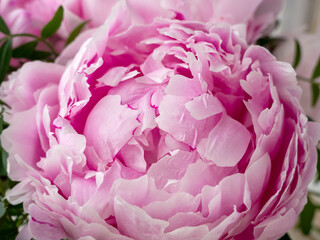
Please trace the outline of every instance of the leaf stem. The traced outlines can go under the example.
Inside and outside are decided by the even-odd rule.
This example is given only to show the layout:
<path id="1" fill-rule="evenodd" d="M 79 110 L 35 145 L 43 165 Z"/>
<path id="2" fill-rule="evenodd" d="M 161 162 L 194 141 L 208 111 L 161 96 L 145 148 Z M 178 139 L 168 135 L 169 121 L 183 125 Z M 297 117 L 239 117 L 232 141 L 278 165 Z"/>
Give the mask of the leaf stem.
<path id="1" fill-rule="evenodd" d="M 27 33 L 21 33 L 19 34 L 14 34 L 8 35 L 5 37 L 1 39 L 0 38 L 0 43 L 5 40 L 11 37 L 11 38 L 16 37 L 30 37 L 35 39 L 39 41 L 44 43 L 50 50 L 55 57 L 59 56 L 58 55 L 58 54 L 55 50 L 51 43 L 50 42 L 35 35 Z"/>
<path id="2" fill-rule="evenodd" d="M 310 83 L 310 79 L 307 78 L 299 75 L 297 75 L 297 79 L 302 81 Z"/>

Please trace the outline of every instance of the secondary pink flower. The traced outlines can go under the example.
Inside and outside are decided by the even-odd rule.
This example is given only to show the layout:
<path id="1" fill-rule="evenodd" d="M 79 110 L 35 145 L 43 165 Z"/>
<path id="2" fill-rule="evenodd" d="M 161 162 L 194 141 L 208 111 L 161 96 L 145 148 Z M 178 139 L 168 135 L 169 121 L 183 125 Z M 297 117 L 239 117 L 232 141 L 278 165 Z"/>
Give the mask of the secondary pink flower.
<path id="1" fill-rule="evenodd" d="M 24 202 L 24 206 L 31 218 L 23 233 L 38 239 L 204 239 L 276 239 L 292 227 L 306 200 L 307 186 L 315 172 L 316 157 L 315 144 L 319 137 L 319 126 L 308 122 L 299 104 L 300 89 L 297 85 L 294 71 L 290 65 L 279 62 L 264 48 L 257 46 L 248 46 L 241 31 L 231 24 L 158 19 L 148 24 L 137 24 L 136 15 L 121 2 L 115 6 L 105 24 L 85 43 L 60 77 L 64 68 L 56 64 L 35 62 L 24 65 L 2 88 L 2 98 L 13 108 L 7 118 L 11 126 L 4 131 L 1 139 L 9 155 L 9 175 L 13 180 L 22 181 L 6 195 L 12 203 Z"/>
<path id="2" fill-rule="evenodd" d="M 301 46 L 301 57 L 300 62 L 296 70 L 298 75 L 306 79 L 310 79 L 312 76 L 315 67 L 319 59 L 320 55 L 320 47 L 319 42 L 320 40 L 318 36 L 310 34 L 300 34 L 297 38 Z M 301 104 L 305 112 L 309 116 L 314 120 L 320 122 L 320 101 L 318 101 L 316 106 L 312 107 L 311 88 L 310 83 L 300 79 L 299 84 L 303 90 L 301 100 Z M 294 37 L 289 37 L 286 41 L 282 42 L 275 50 L 274 54 L 279 60 L 284 61 L 291 63 L 294 63 L 295 51 L 296 51 Z M 314 81 L 320 84 L 320 77 Z"/>
<path id="3" fill-rule="evenodd" d="M 28 33 L 40 36 L 42 28 L 49 22 L 60 5 L 65 5 L 71 0 L 52 0 L 48 1 L 44 0 L 3 0 L 0 4 L 0 14 L 7 24 L 12 34 L 24 33 Z M 83 21 L 85 20 L 82 15 L 76 15 L 69 10 L 68 8 L 64 7 L 64 18 L 61 26 L 58 32 L 51 40 L 57 50 L 61 51 L 65 43 L 65 41 L 75 27 Z M 31 38 L 23 37 L 14 38 L 14 47 L 15 47 L 27 41 L 34 40 Z M 3 37 L 1 32 L 0 36 Z"/>
<path id="4" fill-rule="evenodd" d="M 260 37 L 270 32 L 274 26 L 277 16 L 281 9 L 283 1 L 281 0 L 245 0 L 241 1 L 235 0 L 200 0 L 196 1 L 192 0 L 162 0 L 162 5 L 166 8 L 174 10 L 177 13 L 184 19 L 191 20 L 198 20 L 204 22 L 212 21 L 217 22 L 221 21 L 230 23 L 231 24 L 245 24 L 244 28 L 246 29 L 247 41 L 253 43 Z"/>
<path id="5" fill-rule="evenodd" d="M 141 22 L 151 22 L 156 17 L 165 17 L 189 20 L 195 20 L 205 22 L 212 21 L 216 22 L 223 21 L 233 24 L 246 24 L 243 26 L 247 31 L 247 40 L 252 43 L 259 37 L 267 32 L 274 23 L 282 5 L 282 0 L 246 0 L 242 1 L 234 0 L 200 0 L 196 1 L 186 0 L 126 0 L 127 4 L 130 9 Z M 63 24 L 56 37 L 55 45 L 58 44 L 57 49 L 61 50 L 63 43 L 59 41 L 59 38 L 65 40 L 76 26 L 84 20 L 90 20 L 89 27 L 93 29 L 102 25 L 111 12 L 112 7 L 121 0 L 98 0 L 94 1 L 76 0 L 53 0 L 49 1 L 41 0 L 3 0 L 0 4 L 0 14 L 4 19 L 8 25 L 12 33 L 29 33 L 39 35 L 43 27 L 53 16 L 59 5 L 63 6 L 65 10 L 65 14 Z M 16 47 L 27 40 L 22 38 L 16 38 L 14 42 Z"/>

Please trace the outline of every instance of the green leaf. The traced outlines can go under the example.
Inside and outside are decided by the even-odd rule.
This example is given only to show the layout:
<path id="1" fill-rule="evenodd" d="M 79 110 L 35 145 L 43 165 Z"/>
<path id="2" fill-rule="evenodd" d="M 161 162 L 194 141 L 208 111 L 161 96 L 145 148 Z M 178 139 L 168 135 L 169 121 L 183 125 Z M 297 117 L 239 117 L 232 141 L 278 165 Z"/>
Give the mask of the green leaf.
<path id="1" fill-rule="evenodd" d="M 315 79 L 319 77 L 320 75 L 320 57 L 319 57 L 316 67 L 315 67 L 312 75 L 312 79 Z"/>
<path id="2" fill-rule="evenodd" d="M 32 55 L 35 50 L 36 46 L 37 46 L 38 42 L 37 40 L 29 42 L 28 42 L 14 49 L 13 48 L 12 56 L 15 58 L 27 58 L 27 59 Z"/>
<path id="3" fill-rule="evenodd" d="M 310 200 L 308 197 L 308 201 L 300 215 L 300 226 L 303 233 L 303 234 L 308 235 L 309 235 L 312 225 L 312 220 L 313 220 L 316 208 Z"/>
<path id="4" fill-rule="evenodd" d="M 65 46 L 69 45 L 79 34 L 84 27 L 91 21 L 88 20 L 86 21 L 85 21 L 80 24 L 75 28 L 74 29 L 71 33 L 66 41 L 66 42 Z"/>
<path id="5" fill-rule="evenodd" d="M 319 181 L 320 179 L 320 149 L 317 148 L 317 181 Z"/>
<path id="6" fill-rule="evenodd" d="M 7 104 L 7 103 L 0 99 L 0 105 L 4 105 L 9 108 L 11 107 Z"/>
<path id="7" fill-rule="evenodd" d="M 10 229 L 6 229 L 0 230 L 0 234 L 2 238 L 2 239 L 11 240 L 15 240 L 18 233 L 18 232 L 17 228 L 8 228 Z"/>
<path id="8" fill-rule="evenodd" d="M 43 51 L 34 51 L 32 55 L 27 59 L 32 60 L 44 60 L 50 57 L 51 57 L 52 53 L 51 52 Z"/>
<path id="9" fill-rule="evenodd" d="M 299 42 L 296 38 L 295 40 L 295 57 L 293 65 L 293 68 L 296 69 L 300 62 L 301 58 L 301 47 Z"/>
<path id="10" fill-rule="evenodd" d="M 0 193 L 1 197 L 4 197 L 6 189 L 6 185 L 5 185 L 3 180 L 1 178 L 0 181 Z"/>
<path id="11" fill-rule="evenodd" d="M 2 177 L 6 177 L 7 175 L 7 161 L 8 155 L 2 147 L 2 144 L 0 139 L 1 146 L 0 147 L 0 176 Z M 0 116 L 0 134 L 2 134 L 2 132 L 5 127 L 5 121 L 3 119 L 3 111 L 1 111 Z"/>
<path id="12" fill-rule="evenodd" d="M 12 188 L 20 182 L 17 182 L 13 181 L 8 178 L 7 180 L 9 188 L 11 189 Z M 14 205 L 17 206 L 19 205 Z"/>
<path id="13" fill-rule="evenodd" d="M 6 210 L 4 202 L 1 201 L 0 204 L 0 217 L 1 219 L 4 215 L 6 211 Z"/>
<path id="14" fill-rule="evenodd" d="M 282 236 L 279 240 L 291 240 L 290 236 L 289 236 L 287 232 L 286 234 Z"/>
<path id="15" fill-rule="evenodd" d="M 12 39 L 10 38 L 4 42 L 0 48 L 0 83 L 4 80 L 8 72 L 10 64 L 10 60 L 12 55 Z"/>
<path id="16" fill-rule="evenodd" d="M 320 76 L 320 56 L 318 60 L 318 61 L 313 71 L 312 77 L 310 81 L 311 83 L 311 91 L 312 93 L 311 98 L 312 102 L 312 106 L 313 108 L 316 104 L 318 100 L 320 92 L 320 88 L 318 83 L 314 82 L 316 81 L 314 80 Z"/>
<path id="17" fill-rule="evenodd" d="M 1 148 L 0 169 L 0 177 L 6 177 L 7 175 L 7 161 L 8 155 L 6 151 L 2 148 Z"/>
<path id="18" fill-rule="evenodd" d="M 284 39 L 282 38 L 277 37 L 277 38 L 268 37 L 264 37 L 259 39 L 258 39 L 256 43 L 258 45 L 262 46 L 266 48 L 271 52 L 275 49 L 277 45 L 284 41 Z"/>
<path id="19" fill-rule="evenodd" d="M 10 31 L 7 25 L 2 17 L 0 15 L 0 32 L 5 33 L 3 34 L 9 35 L 10 33 Z"/>
<path id="20" fill-rule="evenodd" d="M 8 214 L 11 216 L 19 216 L 23 214 L 24 213 L 23 204 L 21 203 L 17 205 L 13 205 L 9 204 L 7 210 Z"/>
<path id="21" fill-rule="evenodd" d="M 57 10 L 55 14 L 51 20 L 45 25 L 41 32 L 41 37 L 42 39 L 46 39 L 52 36 L 56 33 L 60 26 L 62 22 L 63 18 L 63 11 L 64 11 L 62 6 L 60 6 Z"/>
<path id="22" fill-rule="evenodd" d="M 320 89 L 319 84 L 315 83 L 313 83 L 311 84 L 312 92 L 312 106 L 314 107 L 316 104 L 318 100 L 320 93 Z"/>

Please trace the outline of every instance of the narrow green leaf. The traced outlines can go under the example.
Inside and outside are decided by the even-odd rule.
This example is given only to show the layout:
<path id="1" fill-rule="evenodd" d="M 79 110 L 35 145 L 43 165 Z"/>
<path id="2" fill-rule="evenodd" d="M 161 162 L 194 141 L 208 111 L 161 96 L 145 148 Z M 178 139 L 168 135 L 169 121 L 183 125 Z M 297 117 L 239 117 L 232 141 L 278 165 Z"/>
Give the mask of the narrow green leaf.
<path id="1" fill-rule="evenodd" d="M 4 183 L 2 179 L 0 179 L 0 196 L 3 197 L 4 197 L 6 189 L 6 185 Z"/>
<path id="2" fill-rule="evenodd" d="M 300 226 L 303 233 L 303 234 L 308 235 L 310 232 L 312 226 L 312 222 L 315 212 L 316 208 L 310 200 L 308 197 L 308 201 L 300 215 Z"/>
<path id="3" fill-rule="evenodd" d="M 6 177 L 7 175 L 7 154 L 3 148 L 1 148 L 1 157 L 0 161 L 1 159 L 0 164 L 0 177 Z"/>
<path id="4" fill-rule="evenodd" d="M 38 42 L 37 40 L 29 42 L 28 42 L 14 49 L 13 48 L 12 56 L 15 58 L 27 58 L 27 59 L 32 55 L 35 50 L 36 46 L 37 46 Z"/>
<path id="5" fill-rule="evenodd" d="M 0 150 L 1 155 L 0 156 L 0 176 L 2 177 L 6 177 L 7 175 L 7 157 L 8 156 L 4 155 L 5 150 L 2 147 L 2 143 L 0 142 L 1 143 Z M 4 125 L 3 114 L 3 110 L 0 114 L 0 134 L 2 134 L 3 129 Z"/>
<path id="6" fill-rule="evenodd" d="M 84 27 L 91 21 L 88 20 L 83 22 L 73 29 L 73 30 L 66 41 L 66 45 L 65 43 L 66 46 L 70 44 L 79 34 Z"/>
<path id="7" fill-rule="evenodd" d="M 43 51 L 39 51 L 35 50 L 32 55 L 31 55 L 26 59 L 33 60 L 44 60 L 52 56 L 52 53 L 51 52 Z"/>
<path id="8" fill-rule="evenodd" d="M 259 39 L 258 39 L 256 43 L 258 45 L 262 46 L 266 48 L 271 52 L 275 49 L 278 44 L 284 41 L 284 39 L 282 38 L 277 37 L 277 38 L 268 37 L 264 37 Z"/>
<path id="9" fill-rule="evenodd" d="M 315 83 L 313 83 L 311 84 L 312 92 L 312 106 L 314 107 L 316 104 L 318 100 L 320 93 L 320 88 L 319 84 Z"/>
<path id="10" fill-rule="evenodd" d="M 0 83 L 4 80 L 8 72 L 10 64 L 10 60 L 12 55 L 12 39 L 10 38 L 4 42 L 0 48 Z"/>
<path id="11" fill-rule="evenodd" d="M 317 181 L 320 181 L 320 149 L 317 148 Z"/>
<path id="12" fill-rule="evenodd" d="M 317 63 L 317 64 L 313 71 L 312 78 L 313 79 L 315 79 L 319 77 L 320 75 L 320 56 Z"/>
<path id="13" fill-rule="evenodd" d="M 4 214 L 5 214 L 6 210 L 4 202 L 0 201 L 0 217 L 1 219 Z"/>
<path id="14" fill-rule="evenodd" d="M 5 33 L 3 34 L 9 35 L 10 33 L 10 31 L 7 25 L 2 17 L 0 15 L 0 32 Z"/>
<path id="15" fill-rule="evenodd" d="M 57 10 L 55 14 L 51 20 L 45 25 L 41 32 L 41 37 L 42 39 L 46 39 L 50 37 L 56 33 L 60 26 L 62 22 L 63 18 L 63 11 L 64 11 L 62 6 L 60 6 Z"/>
<path id="16" fill-rule="evenodd" d="M 286 234 L 282 236 L 279 240 L 291 240 L 290 236 L 289 236 L 287 232 Z"/>
<path id="17" fill-rule="evenodd" d="M 11 107 L 7 104 L 7 103 L 0 99 L 0 105 L 4 105 L 9 108 Z"/>
<path id="18" fill-rule="evenodd" d="M 293 68 L 296 69 L 300 62 L 301 58 L 301 47 L 299 42 L 296 38 L 295 40 L 295 57 L 293 65 Z"/>

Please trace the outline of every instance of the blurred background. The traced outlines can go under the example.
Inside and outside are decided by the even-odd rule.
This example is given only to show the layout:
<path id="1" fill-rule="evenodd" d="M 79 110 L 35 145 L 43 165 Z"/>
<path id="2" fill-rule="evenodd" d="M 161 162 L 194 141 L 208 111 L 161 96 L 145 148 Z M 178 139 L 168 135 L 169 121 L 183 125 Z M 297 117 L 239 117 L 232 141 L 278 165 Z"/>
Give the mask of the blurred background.
<path id="1" fill-rule="evenodd" d="M 283 8 L 279 16 L 279 24 L 274 33 L 276 35 L 293 35 L 305 32 L 319 36 L 318 46 L 320 47 L 320 0 L 285 0 Z M 320 240 L 320 183 L 312 183 L 309 188 L 309 197 L 312 203 L 316 206 L 316 210 L 312 222 L 312 227 L 310 232 L 308 236 L 304 235 L 298 227 L 294 228 L 288 233 L 292 240 Z M 314 111 L 319 111 L 320 114 L 320 108 L 314 108 Z"/>
<path id="2" fill-rule="evenodd" d="M 284 33 L 288 32 L 305 31 L 314 33 L 320 36 L 320 0 L 285 0 L 284 3 L 283 9 L 279 16 L 280 25 L 276 32 Z"/>

